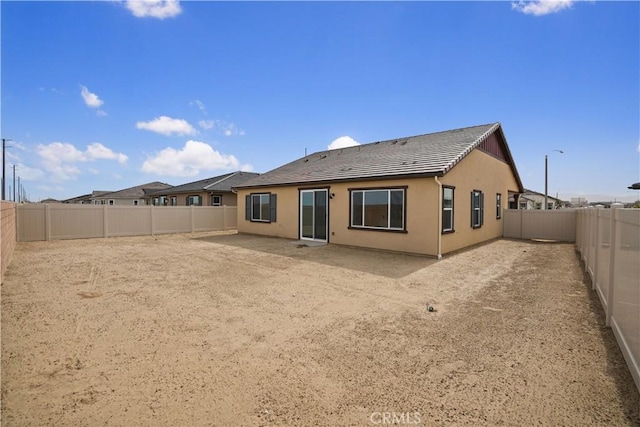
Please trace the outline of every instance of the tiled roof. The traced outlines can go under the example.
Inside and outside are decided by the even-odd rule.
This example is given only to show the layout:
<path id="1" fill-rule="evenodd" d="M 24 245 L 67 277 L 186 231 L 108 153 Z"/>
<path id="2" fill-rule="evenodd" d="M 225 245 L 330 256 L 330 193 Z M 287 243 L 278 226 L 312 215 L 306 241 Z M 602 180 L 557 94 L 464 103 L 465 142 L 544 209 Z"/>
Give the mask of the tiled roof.
<path id="1" fill-rule="evenodd" d="M 502 138 L 506 142 L 499 122 L 483 125 L 365 144 L 352 147 L 314 153 L 263 174 L 236 187 L 241 188 L 297 184 L 399 177 L 408 176 L 442 176 L 494 132 L 499 132 Z M 505 142 L 505 149 L 518 183 L 519 178 Z"/>
<path id="2" fill-rule="evenodd" d="M 216 191 L 223 192 L 231 192 L 231 188 L 259 175 L 256 173 L 238 171 L 218 176 L 171 187 L 158 191 L 154 191 L 149 195 L 163 195 L 193 192 L 212 192 Z"/>
<path id="3" fill-rule="evenodd" d="M 119 199 L 129 199 L 142 198 L 146 197 L 150 190 L 159 190 L 165 188 L 172 187 L 168 184 L 157 181 L 113 192 L 109 192 L 93 197 L 96 198 Z"/>

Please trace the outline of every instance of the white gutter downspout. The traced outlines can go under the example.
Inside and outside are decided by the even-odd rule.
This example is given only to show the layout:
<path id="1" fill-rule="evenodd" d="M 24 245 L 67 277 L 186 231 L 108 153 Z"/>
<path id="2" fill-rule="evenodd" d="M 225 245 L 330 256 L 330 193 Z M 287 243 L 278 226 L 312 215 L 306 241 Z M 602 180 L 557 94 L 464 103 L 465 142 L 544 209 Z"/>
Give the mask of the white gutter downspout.
<path id="1" fill-rule="evenodd" d="M 438 185 L 438 216 L 437 239 L 437 259 L 442 259 L 441 249 L 442 243 L 442 232 L 441 234 L 442 226 L 442 183 L 439 181 L 437 176 L 434 176 L 435 181 Z"/>

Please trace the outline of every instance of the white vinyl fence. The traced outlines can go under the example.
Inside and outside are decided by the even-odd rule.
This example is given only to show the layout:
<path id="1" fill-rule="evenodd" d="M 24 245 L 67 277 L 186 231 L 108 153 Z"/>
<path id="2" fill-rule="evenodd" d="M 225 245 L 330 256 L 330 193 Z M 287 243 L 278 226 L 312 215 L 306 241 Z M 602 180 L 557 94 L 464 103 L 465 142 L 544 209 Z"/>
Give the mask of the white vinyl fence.
<path id="1" fill-rule="evenodd" d="M 17 207 L 17 240 L 22 242 L 71 239 L 164 234 L 228 230 L 237 228 L 237 207 L 233 206 L 212 207 L 208 206 L 173 206 L 169 207 L 145 206 L 74 205 L 70 204 L 26 204 Z"/>
<path id="2" fill-rule="evenodd" d="M 581 209 L 577 211 L 577 221 L 576 244 L 606 314 L 606 322 L 612 329 L 638 388 L 640 391 L 640 209 L 622 209 L 620 204 L 613 204 L 611 209 L 597 208 Z"/>
<path id="3" fill-rule="evenodd" d="M 531 240 L 535 239 L 540 240 L 548 240 L 568 242 L 575 242 L 576 238 L 576 209 L 540 210 L 505 210 L 503 217 L 503 236 L 507 238 L 511 238 Z"/>

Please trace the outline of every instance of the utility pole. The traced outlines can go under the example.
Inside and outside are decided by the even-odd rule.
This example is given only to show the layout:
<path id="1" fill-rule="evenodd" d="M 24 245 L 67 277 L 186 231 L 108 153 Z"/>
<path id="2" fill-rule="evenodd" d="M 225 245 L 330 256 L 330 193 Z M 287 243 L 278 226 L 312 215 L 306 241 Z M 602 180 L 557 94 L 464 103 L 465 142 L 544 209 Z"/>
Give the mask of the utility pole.
<path id="1" fill-rule="evenodd" d="M 1 198 L 3 201 L 6 200 L 5 194 L 6 186 L 6 177 L 5 173 L 6 161 L 6 141 L 11 141 L 13 140 L 9 139 L 2 138 L 2 185 Z"/>
<path id="2" fill-rule="evenodd" d="M 16 189 L 15 183 L 16 185 L 15 174 L 15 170 L 16 166 L 14 163 L 13 168 L 13 199 L 12 199 L 15 203 L 16 199 Z"/>

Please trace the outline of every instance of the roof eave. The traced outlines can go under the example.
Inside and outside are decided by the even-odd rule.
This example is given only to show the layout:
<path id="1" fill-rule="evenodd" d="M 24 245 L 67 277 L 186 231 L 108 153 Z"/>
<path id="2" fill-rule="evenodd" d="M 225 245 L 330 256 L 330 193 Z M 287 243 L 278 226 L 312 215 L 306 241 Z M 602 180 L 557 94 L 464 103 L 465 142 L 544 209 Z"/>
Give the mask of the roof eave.
<path id="1" fill-rule="evenodd" d="M 333 184 L 353 182 L 373 181 L 380 180 L 387 181 L 397 179 L 409 179 L 428 178 L 436 176 L 440 177 L 444 175 L 444 171 L 440 171 L 436 172 L 407 174 L 387 175 L 336 179 L 309 181 L 299 181 L 282 183 L 260 184 L 245 186 L 236 186 L 231 189 L 236 190 L 242 190 L 262 188 L 297 186 L 308 186 Z"/>

